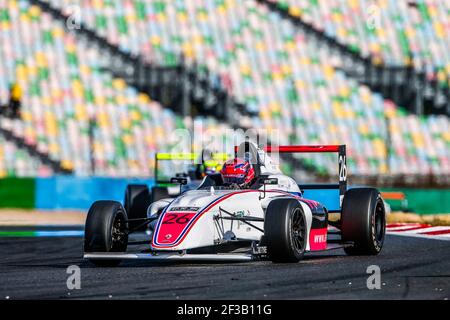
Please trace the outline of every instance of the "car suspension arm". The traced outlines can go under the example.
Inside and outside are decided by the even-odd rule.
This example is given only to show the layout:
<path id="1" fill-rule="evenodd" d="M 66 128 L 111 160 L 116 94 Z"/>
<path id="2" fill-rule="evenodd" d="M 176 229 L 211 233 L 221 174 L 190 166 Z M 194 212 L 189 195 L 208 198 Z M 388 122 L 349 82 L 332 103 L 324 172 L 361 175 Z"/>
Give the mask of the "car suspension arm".
<path id="1" fill-rule="evenodd" d="M 250 221 L 260 222 L 264 222 L 264 220 L 263 218 L 251 217 L 239 217 L 232 213 L 231 213 L 220 207 L 219 206 L 219 210 L 224 213 L 232 217 L 221 217 L 221 219 L 228 220 L 232 220 L 241 221 L 246 224 L 254 228 L 263 233 L 264 233 L 264 230 L 260 228 L 249 222 Z"/>
<path id="2" fill-rule="evenodd" d="M 129 234 L 154 221 L 158 219 L 158 217 L 154 217 L 152 218 L 144 218 L 132 219 L 128 219 L 127 222 L 143 221 L 142 223 L 137 226 L 133 228 L 128 230 L 128 234 Z"/>

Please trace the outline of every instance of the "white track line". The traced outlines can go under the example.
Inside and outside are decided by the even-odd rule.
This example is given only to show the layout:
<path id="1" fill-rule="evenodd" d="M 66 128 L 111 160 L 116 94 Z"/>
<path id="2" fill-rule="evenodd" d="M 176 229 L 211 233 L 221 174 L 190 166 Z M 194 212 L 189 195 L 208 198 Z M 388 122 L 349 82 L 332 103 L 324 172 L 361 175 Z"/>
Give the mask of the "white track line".
<path id="1" fill-rule="evenodd" d="M 417 233 L 419 234 L 429 232 L 439 231 L 443 231 L 450 230 L 450 227 L 446 226 L 435 226 L 437 227 L 432 227 L 417 229 L 409 231 L 406 232 L 411 233 Z"/>

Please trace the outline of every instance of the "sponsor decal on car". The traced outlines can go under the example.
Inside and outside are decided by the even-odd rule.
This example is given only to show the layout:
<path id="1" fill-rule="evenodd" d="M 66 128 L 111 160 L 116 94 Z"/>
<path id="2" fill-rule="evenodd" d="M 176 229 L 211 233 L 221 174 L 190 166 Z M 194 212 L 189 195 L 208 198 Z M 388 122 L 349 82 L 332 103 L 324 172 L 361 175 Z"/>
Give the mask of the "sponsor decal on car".
<path id="1" fill-rule="evenodd" d="M 322 228 L 318 229 L 311 229 L 309 238 L 310 244 L 310 250 L 325 250 L 327 247 L 327 228 Z"/>
<path id="2" fill-rule="evenodd" d="M 180 211 L 175 210 L 175 212 L 172 207 L 164 216 L 162 220 L 162 226 L 158 235 L 157 240 L 160 243 L 172 243 L 172 238 L 176 238 L 182 233 L 186 226 L 192 219 L 195 215 L 197 211 Z"/>
<path id="3" fill-rule="evenodd" d="M 240 217 L 241 218 L 246 216 L 250 216 L 250 214 L 249 210 L 238 210 L 233 213 L 236 217 Z M 246 226 L 246 224 L 242 221 L 237 221 L 237 229 L 240 229 L 241 226 Z M 249 229 L 248 227 L 247 230 Z"/>
<path id="4" fill-rule="evenodd" d="M 170 208 L 170 212 L 171 211 L 173 212 L 178 211 L 195 212 L 199 210 L 201 208 L 199 207 L 195 207 L 188 206 L 184 207 L 174 207 Z"/>

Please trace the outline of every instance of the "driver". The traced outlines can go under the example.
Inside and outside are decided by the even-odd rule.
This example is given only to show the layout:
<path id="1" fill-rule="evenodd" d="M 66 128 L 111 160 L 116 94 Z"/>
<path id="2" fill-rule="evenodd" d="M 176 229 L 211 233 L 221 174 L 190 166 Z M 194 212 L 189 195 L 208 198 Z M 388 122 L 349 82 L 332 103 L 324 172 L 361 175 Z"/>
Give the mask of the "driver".
<path id="1" fill-rule="evenodd" d="M 230 186 L 237 189 L 242 189 L 247 188 L 253 183 L 256 176 L 255 171 L 253 167 L 249 161 L 244 160 L 237 158 L 230 160 L 226 161 L 222 168 L 220 172 L 222 176 L 223 181 L 225 185 Z"/>

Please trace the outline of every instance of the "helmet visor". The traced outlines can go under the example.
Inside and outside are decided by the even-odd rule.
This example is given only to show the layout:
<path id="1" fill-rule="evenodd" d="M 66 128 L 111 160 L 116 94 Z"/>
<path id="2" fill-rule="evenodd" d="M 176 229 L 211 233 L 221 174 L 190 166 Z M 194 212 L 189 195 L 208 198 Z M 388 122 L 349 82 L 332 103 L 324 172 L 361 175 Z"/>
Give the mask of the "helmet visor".
<path id="1" fill-rule="evenodd" d="M 226 175 L 228 176 L 224 176 L 223 179 L 226 184 L 243 184 L 245 181 L 245 175 Z"/>

